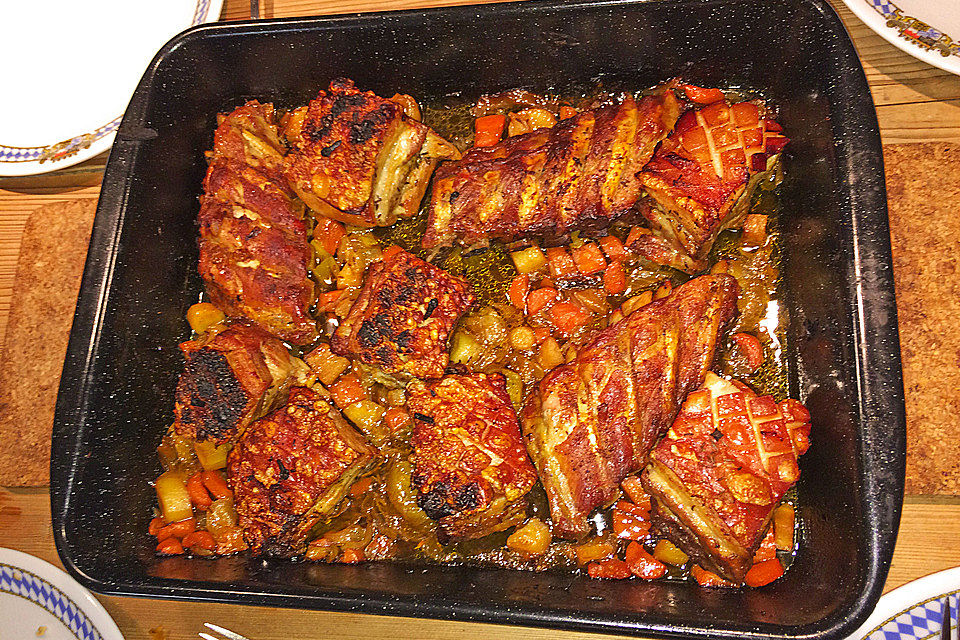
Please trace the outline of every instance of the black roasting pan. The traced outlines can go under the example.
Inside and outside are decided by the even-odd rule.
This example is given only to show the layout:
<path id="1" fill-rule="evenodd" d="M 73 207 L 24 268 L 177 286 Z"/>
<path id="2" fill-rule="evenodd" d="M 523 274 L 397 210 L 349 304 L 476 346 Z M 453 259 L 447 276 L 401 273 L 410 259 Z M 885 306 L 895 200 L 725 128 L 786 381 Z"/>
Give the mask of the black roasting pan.
<path id="1" fill-rule="evenodd" d="M 874 108 L 856 53 L 838 17 L 824 0 L 752 0 L 567 2 L 551 0 L 427 10 L 200 26 L 166 44 L 145 74 L 126 112 L 108 163 L 57 403 L 51 470 L 51 501 L 56 544 L 66 569 L 88 588 L 105 593 L 482 621 L 638 635 L 740 638 L 839 638 L 861 624 L 881 593 L 896 538 L 904 485 L 905 419 L 881 148 Z M 782 298 L 791 312 L 786 349 L 792 396 L 802 399 L 813 413 L 812 447 L 802 460 L 798 496 L 802 539 L 797 559 L 783 579 L 760 590 L 701 589 L 686 583 L 592 580 L 565 572 L 534 573 L 482 568 L 375 563 L 338 566 L 226 558 L 213 561 L 155 557 L 147 529 L 159 465 L 153 449 L 172 418 L 172 395 L 181 362 L 176 344 L 189 336 L 183 314 L 200 294 L 195 218 L 199 192 L 217 114 L 253 97 L 287 106 L 305 103 L 334 77 L 345 76 L 380 94 L 409 93 L 429 103 L 459 91 L 465 100 L 505 88 L 566 89 L 604 83 L 641 88 L 678 74 L 697 85 L 737 85 L 759 90 L 778 107 L 789 144 L 780 223 L 784 239 Z"/>

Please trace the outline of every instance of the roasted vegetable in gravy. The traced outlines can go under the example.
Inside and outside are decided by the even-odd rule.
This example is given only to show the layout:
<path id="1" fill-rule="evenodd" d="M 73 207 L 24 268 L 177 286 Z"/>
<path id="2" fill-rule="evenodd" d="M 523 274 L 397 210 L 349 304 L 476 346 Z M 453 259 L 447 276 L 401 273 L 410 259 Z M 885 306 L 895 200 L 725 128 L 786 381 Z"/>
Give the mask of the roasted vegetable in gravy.
<path id="1" fill-rule="evenodd" d="M 750 96 L 670 80 L 643 92 L 597 89 L 587 95 L 539 95 L 524 89 L 482 96 L 473 103 L 430 105 L 398 93 L 387 99 L 337 78 L 310 103 L 286 111 L 253 100 L 219 117 L 199 211 L 200 264 L 207 297 L 186 313 L 194 337 L 180 345 L 185 365 L 175 392 L 175 420 L 157 448 L 165 470 L 155 483 L 159 503 L 149 529 L 160 555 L 214 556 L 241 552 L 317 562 L 409 561 L 486 564 L 525 570 L 565 569 L 597 579 L 692 580 L 705 587 L 763 586 L 783 575 L 797 546 L 792 488 L 799 475 L 798 459 L 808 448 L 811 417 L 799 402 L 785 397 L 784 307 L 778 298 L 777 190 L 781 155 L 788 142 L 769 104 Z"/>

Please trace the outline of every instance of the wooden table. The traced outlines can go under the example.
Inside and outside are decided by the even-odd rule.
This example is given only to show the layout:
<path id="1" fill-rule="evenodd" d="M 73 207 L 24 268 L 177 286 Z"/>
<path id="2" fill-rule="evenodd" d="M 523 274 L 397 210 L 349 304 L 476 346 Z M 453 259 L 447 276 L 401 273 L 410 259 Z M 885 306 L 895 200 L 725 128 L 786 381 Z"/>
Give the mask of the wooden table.
<path id="1" fill-rule="evenodd" d="M 151 638 L 150 630 L 163 625 L 172 640 L 195 638 L 204 621 L 214 621 L 258 640 L 320 637 L 333 639 L 466 638 L 604 638 L 597 635 L 488 625 L 323 612 L 312 612 L 252 607 L 125 598 L 100 597 L 128 640 Z M 960 79 L 906 55 L 874 34 L 844 8 L 837 7 L 856 44 L 872 90 L 884 142 L 960 141 Z M 97 197 L 106 154 L 81 165 L 44 176 L 0 180 L 0 336 L 5 332 L 22 228 L 30 212 L 42 205 L 60 200 Z M 886 588 L 890 589 L 922 575 L 960 564 L 960 496 L 944 497 L 915 495 L 906 497 L 900 533 Z M 59 564 L 52 537 L 47 489 L 0 489 L 0 546 L 15 548 Z M 281 17 L 464 4 L 463 0 L 261 0 L 262 17 Z M 226 0 L 222 18 L 229 20 L 249 17 L 248 0 Z"/>

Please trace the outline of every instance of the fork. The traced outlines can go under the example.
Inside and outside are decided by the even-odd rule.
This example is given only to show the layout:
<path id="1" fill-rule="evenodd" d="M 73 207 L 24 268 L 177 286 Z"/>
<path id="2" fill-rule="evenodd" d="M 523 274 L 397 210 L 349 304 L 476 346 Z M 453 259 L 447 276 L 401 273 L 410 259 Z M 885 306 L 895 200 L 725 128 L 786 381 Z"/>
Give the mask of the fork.
<path id="1" fill-rule="evenodd" d="M 944 599 L 942 605 L 942 613 L 941 640 L 960 640 L 960 621 L 956 628 L 956 634 L 951 634 L 952 618 L 950 599 L 948 594 Z"/>
<path id="2" fill-rule="evenodd" d="M 219 626 L 211 623 L 204 623 L 204 626 L 213 632 L 219 634 L 219 636 L 203 632 L 199 632 L 199 636 L 205 640 L 223 640 L 224 638 L 227 640 L 249 640 L 248 638 Z"/>

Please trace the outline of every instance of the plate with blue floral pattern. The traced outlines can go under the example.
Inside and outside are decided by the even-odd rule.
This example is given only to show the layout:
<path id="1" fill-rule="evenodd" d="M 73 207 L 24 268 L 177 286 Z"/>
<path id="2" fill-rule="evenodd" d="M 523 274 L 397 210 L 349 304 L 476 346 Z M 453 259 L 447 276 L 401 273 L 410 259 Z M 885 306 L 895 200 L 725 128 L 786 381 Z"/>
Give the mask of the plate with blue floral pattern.
<path id="1" fill-rule="evenodd" d="M 958 624 L 958 606 L 960 602 L 960 567 L 955 567 L 912 581 L 885 594 L 880 599 L 875 610 L 859 630 L 850 636 L 850 640 L 938 640 L 945 622 L 955 628 Z M 947 598 L 951 603 L 951 619 L 944 620 L 942 614 L 942 604 Z"/>
<path id="2" fill-rule="evenodd" d="M 26 2 L 5 3 L 0 24 L 0 83 L 4 94 L 0 104 L 0 177 L 38 174 L 64 168 L 90 158 L 110 148 L 130 98 L 154 56 L 167 41 L 188 27 L 219 19 L 223 0 L 99 0 L 95 2 L 65 2 L 61 0 L 33 0 Z"/>
<path id="3" fill-rule="evenodd" d="M 35 557 L 15 550 L 0 548 L 0 616 L 3 626 L 0 637 L 7 638 L 53 640 L 123 640 L 123 636 L 110 616 L 92 594 L 57 567 Z"/>

